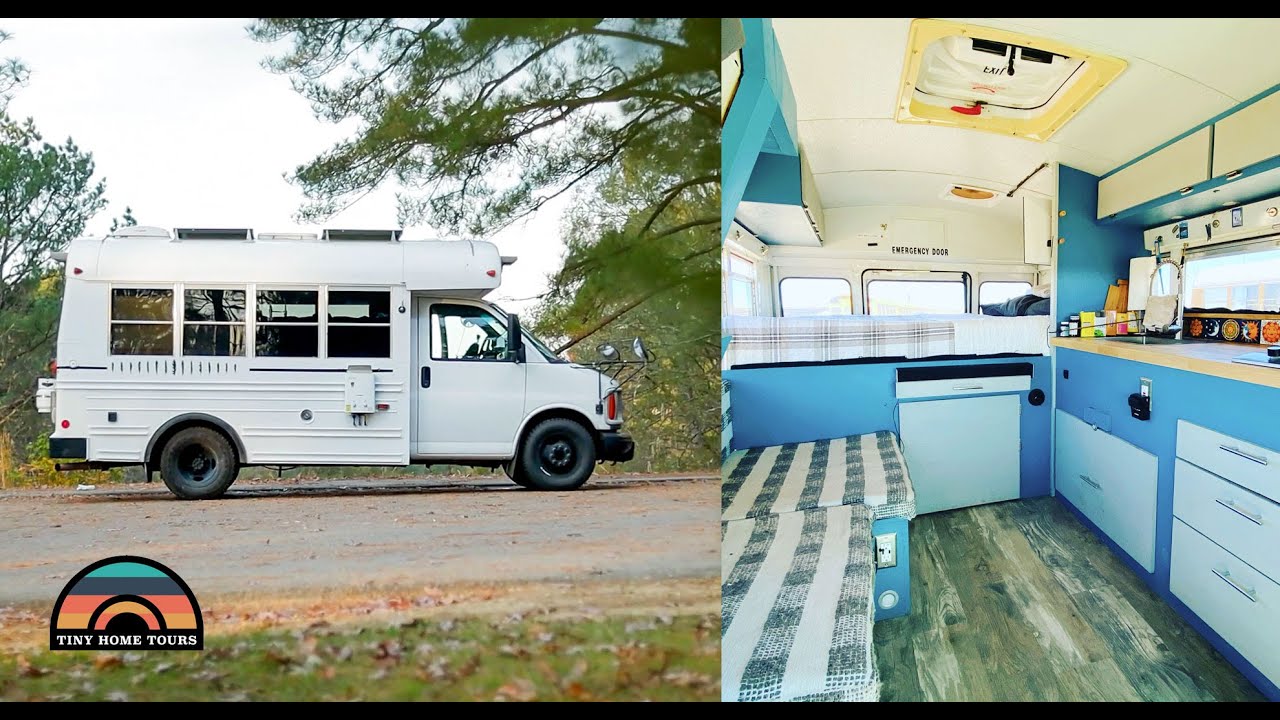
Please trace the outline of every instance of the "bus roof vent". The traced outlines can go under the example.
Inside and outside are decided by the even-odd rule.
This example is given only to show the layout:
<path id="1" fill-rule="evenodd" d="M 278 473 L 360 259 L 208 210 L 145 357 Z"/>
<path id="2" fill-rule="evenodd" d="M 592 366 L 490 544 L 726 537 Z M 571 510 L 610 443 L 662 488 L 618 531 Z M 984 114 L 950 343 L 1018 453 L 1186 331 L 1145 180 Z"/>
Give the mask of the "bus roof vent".
<path id="1" fill-rule="evenodd" d="M 305 242 L 311 242 L 319 240 L 319 236 L 314 233 L 260 233 L 255 237 L 259 241 L 282 241 Z"/>
<path id="2" fill-rule="evenodd" d="M 118 228 L 110 233 L 107 237 L 124 239 L 125 238 L 153 238 L 172 239 L 169 231 L 163 228 L 150 226 L 128 226 Z"/>
<path id="3" fill-rule="evenodd" d="M 244 228 L 179 228 L 175 230 L 176 240 L 228 240 L 251 241 L 255 238 L 252 229 Z"/>
<path id="4" fill-rule="evenodd" d="M 912 22 L 895 118 L 898 122 L 977 129 L 1041 141 L 1047 140 L 1122 72 L 1127 64 L 1124 60 L 1081 49 L 1056 40 L 952 21 L 918 18 Z"/>
<path id="5" fill-rule="evenodd" d="M 371 241 L 394 242 L 399 240 L 403 231 L 399 230 L 340 229 L 324 229 L 322 239 L 330 241 Z"/>

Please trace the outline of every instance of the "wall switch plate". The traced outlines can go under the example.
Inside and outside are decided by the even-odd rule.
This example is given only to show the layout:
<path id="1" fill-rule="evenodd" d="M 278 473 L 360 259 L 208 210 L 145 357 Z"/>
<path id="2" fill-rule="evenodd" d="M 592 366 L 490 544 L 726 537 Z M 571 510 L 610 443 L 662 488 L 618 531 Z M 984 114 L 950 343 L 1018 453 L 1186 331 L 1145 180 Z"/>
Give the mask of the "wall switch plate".
<path id="1" fill-rule="evenodd" d="M 1148 408 L 1150 405 L 1152 390 L 1152 381 L 1148 378 L 1140 378 L 1140 395 L 1148 399 Z"/>
<path id="2" fill-rule="evenodd" d="M 874 540 L 876 557 L 876 568 L 879 569 L 895 567 L 897 563 L 896 533 L 890 533 L 875 536 Z"/>

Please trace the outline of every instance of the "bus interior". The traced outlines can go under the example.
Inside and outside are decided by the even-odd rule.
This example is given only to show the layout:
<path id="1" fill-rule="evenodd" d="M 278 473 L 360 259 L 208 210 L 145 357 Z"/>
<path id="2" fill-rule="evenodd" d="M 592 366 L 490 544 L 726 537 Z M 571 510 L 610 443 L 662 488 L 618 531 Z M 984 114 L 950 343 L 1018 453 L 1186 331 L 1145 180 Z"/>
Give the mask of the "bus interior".
<path id="1" fill-rule="evenodd" d="M 723 56 L 722 483 L 722 692 L 724 700 L 1278 700 L 1280 688 L 1280 330 L 1280 54 L 1273 49 L 1280 19 L 922 18 L 830 19 L 736 18 L 725 21 Z"/>

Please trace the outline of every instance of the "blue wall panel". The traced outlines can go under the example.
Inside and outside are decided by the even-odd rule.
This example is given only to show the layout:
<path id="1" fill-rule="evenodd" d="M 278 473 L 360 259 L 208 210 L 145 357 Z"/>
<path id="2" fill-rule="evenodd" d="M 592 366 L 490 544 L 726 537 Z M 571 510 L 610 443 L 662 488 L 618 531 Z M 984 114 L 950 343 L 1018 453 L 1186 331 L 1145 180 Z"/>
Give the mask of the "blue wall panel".
<path id="1" fill-rule="evenodd" d="M 1027 358 L 904 362 L 851 365 L 822 365 L 728 370 L 722 375 L 731 381 L 735 449 L 832 438 L 897 428 L 896 369 L 902 367 L 991 363 L 1030 362 L 1033 367 L 1032 388 L 1043 389 L 1050 396 L 1053 387 L 1049 357 Z M 1021 393 L 1022 409 L 1021 495 L 1027 497 L 1049 494 L 1050 402 L 1032 407 L 1025 392 Z"/>
<path id="2" fill-rule="evenodd" d="M 1157 592 L 1186 616 L 1189 611 L 1169 593 L 1169 569 L 1172 534 L 1174 473 L 1177 420 L 1182 419 L 1266 447 L 1280 450 L 1280 423 L 1276 419 L 1276 408 L 1280 407 L 1280 389 L 1251 384 L 1078 351 L 1057 349 L 1057 407 L 1088 422 L 1109 422 L 1111 434 L 1156 455 L 1159 461 L 1157 499 L 1156 572 L 1149 575 L 1134 563 L 1128 563 Z M 1140 377 L 1153 380 L 1151 418 L 1144 422 L 1131 417 L 1127 402 L 1130 393 L 1138 392 Z M 1234 662 L 1250 679 L 1274 699 L 1280 699 L 1275 687 L 1250 666 Z M 1206 634 L 1227 656 L 1239 658 L 1238 653 L 1225 651 L 1225 644 L 1214 634 Z M 1203 630 L 1205 626 L 1196 619 L 1197 628 Z"/>
<path id="3" fill-rule="evenodd" d="M 1141 232 L 1131 228 L 1099 224 L 1097 220 L 1097 176 L 1059 164 L 1058 193 L 1058 237 L 1065 240 L 1058 248 L 1056 281 L 1054 290 L 1057 295 L 1057 321 L 1066 320 L 1069 315 L 1083 311 L 1102 310 L 1108 289 L 1119 278 L 1128 278 L 1129 258 L 1150 254 L 1143 247 Z"/>
<path id="4" fill-rule="evenodd" d="M 910 574 L 909 521 L 904 518 L 887 518 L 874 521 L 872 528 L 873 537 L 880 534 L 897 533 L 897 566 L 876 570 L 874 577 L 874 592 L 876 603 L 874 618 L 877 622 L 907 615 L 911 609 Z M 888 590 L 896 592 L 900 599 L 895 607 L 888 609 L 880 608 L 879 597 Z"/>

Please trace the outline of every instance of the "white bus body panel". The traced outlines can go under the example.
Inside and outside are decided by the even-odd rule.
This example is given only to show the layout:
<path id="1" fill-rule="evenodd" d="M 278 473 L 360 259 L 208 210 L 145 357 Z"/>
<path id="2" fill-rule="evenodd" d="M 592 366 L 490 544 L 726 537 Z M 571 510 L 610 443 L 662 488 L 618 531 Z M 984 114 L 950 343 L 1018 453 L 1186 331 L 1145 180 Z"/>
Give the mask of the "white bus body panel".
<path id="1" fill-rule="evenodd" d="M 65 290 L 57 349 L 57 380 L 40 386 L 39 403 L 53 411 L 54 438 L 87 438 L 88 461 L 146 463 L 152 441 L 167 425 L 193 415 L 214 418 L 233 432 L 243 464 L 407 465 L 411 460 L 500 460 L 514 457 L 519 436 L 536 412 L 555 408 L 577 412 L 598 430 L 614 430 L 595 409 L 601 395 L 614 385 L 589 368 L 547 361 L 534 347 L 527 347 L 528 362 L 496 368 L 522 381 L 484 389 L 483 378 L 458 378 L 448 393 L 419 388 L 420 342 L 429 360 L 429 322 L 417 323 L 416 293 L 425 291 L 453 302 L 472 303 L 501 312 L 479 299 L 500 284 L 504 261 L 493 244 L 473 241 L 438 242 L 171 240 L 159 236 L 74 240 L 67 252 Z M 260 288 L 319 287 L 323 303 L 326 289 L 390 289 L 391 358 L 114 356 L 110 352 L 112 286 L 174 288 L 174 333 L 180 333 L 183 289 L 218 286 L 247 290 L 247 345 L 253 346 L 254 293 Z M 344 408 L 346 370 L 349 365 L 372 365 L 378 411 L 364 415 L 358 424 Z M 454 361 L 459 372 L 474 374 L 483 369 Z M 319 355 L 324 355 L 325 338 L 321 332 Z"/>

